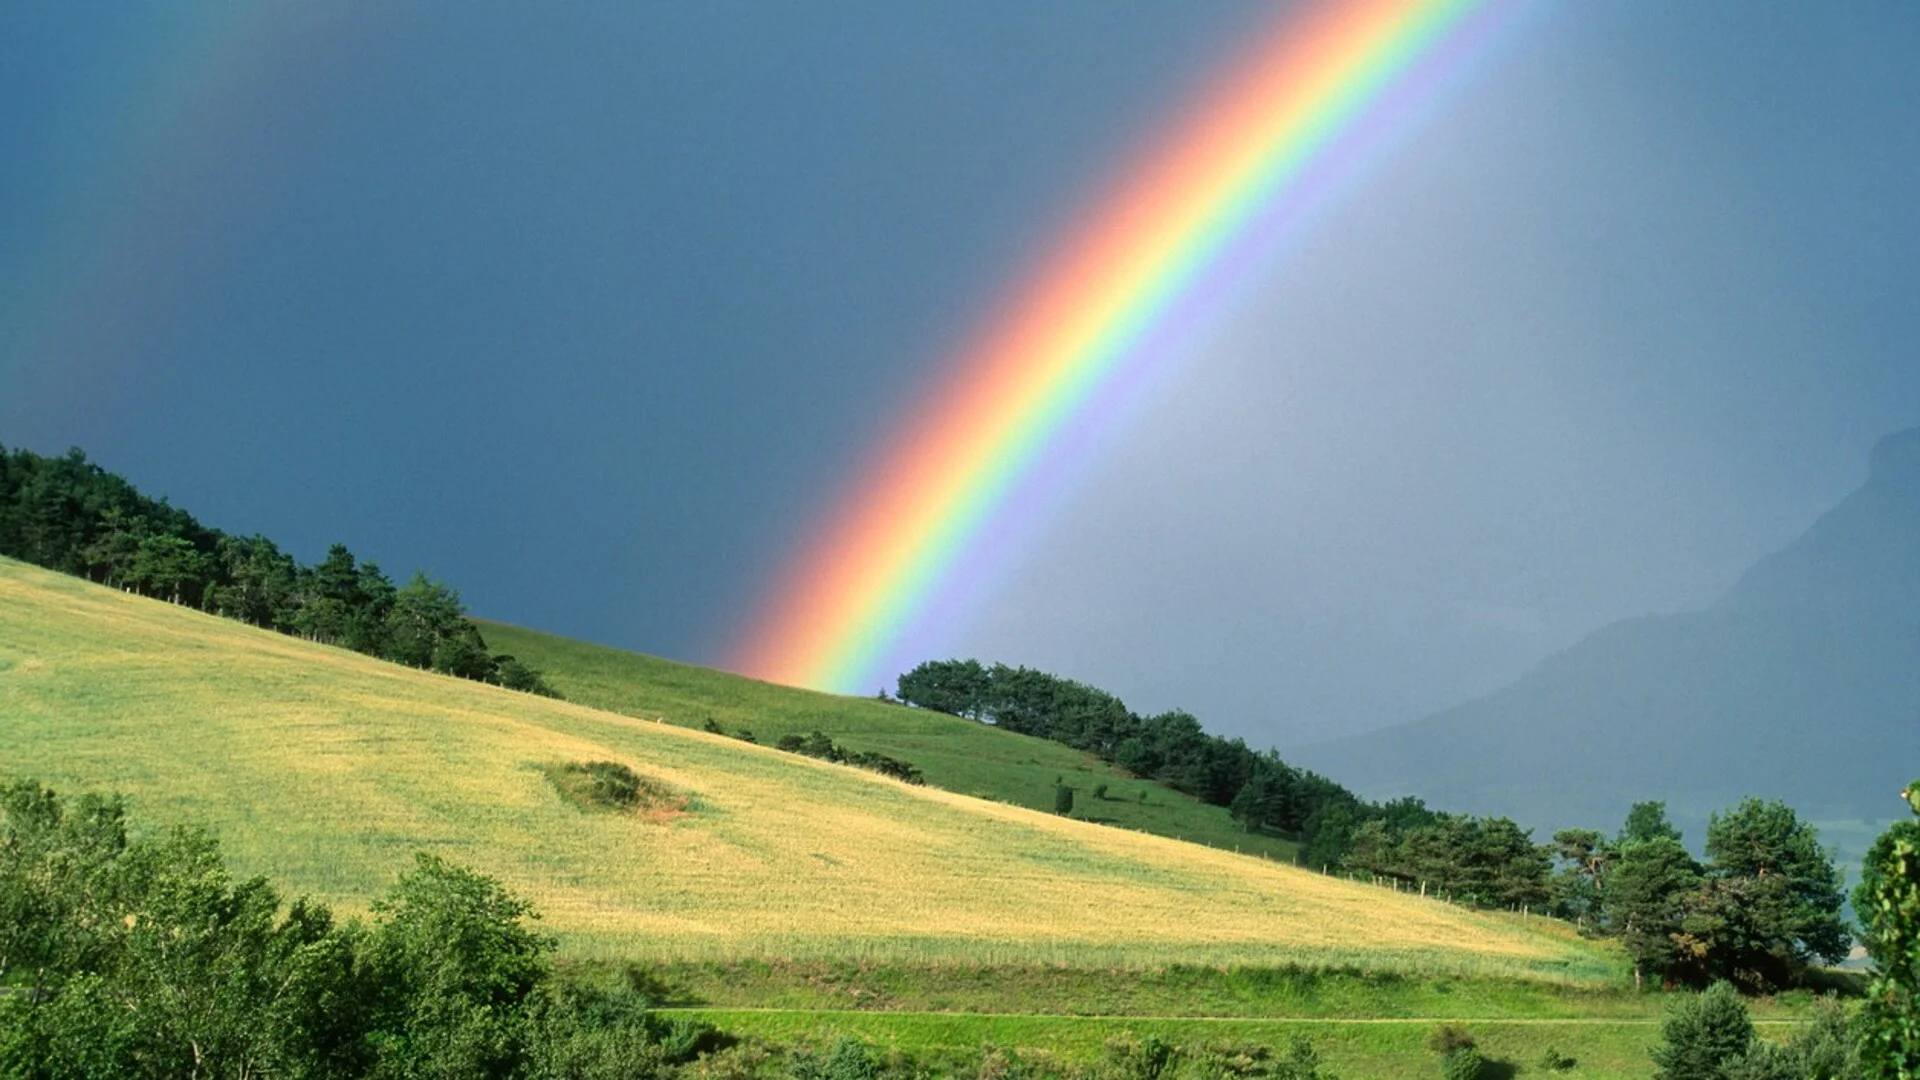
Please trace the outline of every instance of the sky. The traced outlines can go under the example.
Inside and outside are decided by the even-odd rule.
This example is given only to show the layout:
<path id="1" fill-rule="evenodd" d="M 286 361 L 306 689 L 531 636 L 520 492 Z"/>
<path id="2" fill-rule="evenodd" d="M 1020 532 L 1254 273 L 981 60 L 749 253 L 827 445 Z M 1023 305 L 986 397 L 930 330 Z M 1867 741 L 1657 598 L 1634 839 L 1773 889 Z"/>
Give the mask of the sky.
<path id="1" fill-rule="evenodd" d="M 8 5 L 0 25 L 0 443 L 54 454 L 71 445 L 226 531 L 267 534 L 309 561 L 338 539 L 400 577 L 419 567 L 458 586 L 477 615 L 680 659 L 718 664 L 747 630 L 819 517 L 1036 257 L 1273 14 L 1270 5 L 1221 1 L 780 5 L 388 1 L 321 4 L 79 0 Z M 1861 482 L 1878 437 L 1919 423 L 1920 7 L 1621 1 L 1546 5 L 1382 159 L 1233 305 L 1034 524 L 1019 553 L 928 649 L 1038 667 L 1113 690 L 1140 712 L 1186 707 L 1211 729 L 1281 748 L 1412 719 L 1493 689 L 1607 621 L 1702 606 Z"/>

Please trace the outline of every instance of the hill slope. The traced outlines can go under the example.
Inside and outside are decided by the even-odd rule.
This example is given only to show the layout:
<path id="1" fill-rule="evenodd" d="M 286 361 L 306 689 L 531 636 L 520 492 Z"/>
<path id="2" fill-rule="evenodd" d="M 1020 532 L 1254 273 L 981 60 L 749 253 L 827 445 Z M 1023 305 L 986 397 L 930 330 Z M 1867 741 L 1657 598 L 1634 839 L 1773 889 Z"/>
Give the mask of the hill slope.
<path id="1" fill-rule="evenodd" d="M 1414 723 L 1298 751 L 1299 759 L 1373 796 L 1419 794 L 1450 808 L 1510 815 L 1538 825 L 1584 824 L 1612 828 L 1635 799 L 1666 798 L 1682 822 L 1698 826 L 1708 812 L 1748 794 L 1782 798 L 1809 816 L 1826 821 L 1885 818 L 1901 785 L 1920 767 L 1920 428 L 1884 439 L 1874 450 L 1869 480 L 1786 548 L 1759 563 L 1713 606 L 1701 612 L 1630 620 L 1604 628 L 1497 693 Z"/>
<path id="2" fill-rule="evenodd" d="M 767 746 L 784 736 L 820 730 L 853 750 L 879 752 L 920 767 L 930 785 L 1039 810 L 1053 809 L 1056 778 L 1076 789 L 1076 818 L 1292 861 L 1299 845 L 1278 837 L 1244 833 L 1225 810 L 1154 782 L 1135 778 L 1093 756 L 1054 742 L 931 711 L 774 685 L 731 674 L 496 623 L 480 622 L 489 646 L 534 665 L 571 701 L 626 715 L 698 728 L 711 721 L 730 734 L 746 729 Z M 1094 787 L 1106 784 L 1106 797 L 1095 797 Z"/>
<path id="3" fill-rule="evenodd" d="M 1562 978 L 1603 972 L 1608 956 L 1549 922 L 1473 913 L 1260 860 L 923 788 L 718 737 L 407 669 L 0 560 L 0 739 L 7 771 L 64 786 L 128 791 L 141 822 L 192 820 L 217 829 L 234 865 L 353 910 L 393 879 L 413 849 L 431 849 L 496 876 L 534 901 L 574 955 L 637 957 L 812 957 L 1093 962 L 1123 964 L 1318 961 L 1428 970 L 1502 971 Z M 666 822 L 583 813 L 560 801 L 538 768 L 545 762 L 616 759 L 691 796 L 690 813 Z"/>

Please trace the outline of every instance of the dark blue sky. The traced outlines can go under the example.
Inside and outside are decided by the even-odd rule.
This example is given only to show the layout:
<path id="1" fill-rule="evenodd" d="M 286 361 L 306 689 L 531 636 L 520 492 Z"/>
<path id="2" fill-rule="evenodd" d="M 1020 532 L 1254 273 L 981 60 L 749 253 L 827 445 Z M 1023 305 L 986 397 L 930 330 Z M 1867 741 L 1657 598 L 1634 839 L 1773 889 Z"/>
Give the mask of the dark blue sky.
<path id="1" fill-rule="evenodd" d="M 458 584 L 478 614 L 690 660 L 718 660 L 820 505 L 1049 236 L 1268 13 L 1256 3 L 923 4 L 350 3 L 290 14 L 291 5 L 83 3 L 14 4 L 0 24 L 0 441 L 52 453 L 72 444 L 229 531 L 264 531 L 311 559 L 337 538 L 401 576 L 419 566 Z M 1702 604 L 1861 480 L 1872 441 L 1920 419 L 1920 307 L 1913 304 L 1920 225 L 1920 8 L 1625 2 L 1562 6 L 1498 55 L 1273 273 L 1067 499 L 1024 562 L 952 636 L 952 652 L 1036 664 L 1113 688 L 1142 710 L 1185 705 L 1222 730 L 1281 744 L 1406 718 L 1483 691 L 1608 619 Z"/>

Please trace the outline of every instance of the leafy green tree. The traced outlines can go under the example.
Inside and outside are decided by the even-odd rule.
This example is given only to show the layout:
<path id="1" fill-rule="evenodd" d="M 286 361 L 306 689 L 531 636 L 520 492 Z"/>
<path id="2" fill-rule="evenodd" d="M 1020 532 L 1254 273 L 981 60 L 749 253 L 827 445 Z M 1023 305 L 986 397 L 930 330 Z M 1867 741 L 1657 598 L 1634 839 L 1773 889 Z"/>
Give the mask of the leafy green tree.
<path id="1" fill-rule="evenodd" d="M 510 654 L 499 654 L 494 657 L 496 678 L 499 684 L 506 688 L 557 699 L 560 695 L 545 680 L 542 672 L 525 664 Z"/>
<path id="2" fill-rule="evenodd" d="M 1763 990 L 1788 985 L 1812 959 L 1842 960 L 1852 942 L 1840 912 L 1845 900 L 1840 874 L 1818 841 L 1817 830 L 1780 802 L 1748 798 L 1728 812 L 1711 816 L 1706 834 L 1710 881 L 1697 895 L 1682 933 L 1710 976 L 1736 979 Z"/>
<path id="3" fill-rule="evenodd" d="M 198 595 L 211 575 L 212 561 L 184 537 L 168 534 L 154 534 L 141 539 L 135 552 L 131 569 L 125 580 L 147 594 L 179 603 Z"/>
<path id="4" fill-rule="evenodd" d="M 1664 801 L 1643 801 L 1632 805 L 1616 841 L 1619 845 L 1663 839 L 1679 842 L 1682 838 L 1680 831 L 1671 824 L 1667 817 Z"/>
<path id="5" fill-rule="evenodd" d="M 1307 837 L 1302 859 L 1308 867 L 1322 867 L 1339 866 L 1350 849 L 1352 838 L 1359 824 L 1351 808 L 1343 804 L 1334 803 L 1326 806 L 1309 818 L 1306 828 Z"/>
<path id="6" fill-rule="evenodd" d="M 491 879 L 423 852 L 385 898 L 374 905 L 375 922 L 366 939 L 363 958 L 382 994 L 377 1004 L 375 1077 L 510 1077 L 522 1066 L 534 1028 L 537 989 L 548 976 L 553 941 L 524 925 L 532 910 Z"/>
<path id="7" fill-rule="evenodd" d="M 116 863 L 128 845 L 122 800 L 89 795 L 65 801 L 33 781 L 23 781 L 0 787 L 0 984 L 23 984 L 30 1000 L 38 1002 L 50 987 L 73 975 L 99 967 L 119 931 L 102 905 L 117 893 Z"/>
<path id="8" fill-rule="evenodd" d="M 1674 936 L 1682 931 L 1686 896 L 1700 881 L 1702 869 L 1677 839 L 1657 835 L 1653 838 L 1623 843 L 1614 859 L 1602 899 L 1601 910 L 1610 932 L 1621 940 L 1633 962 L 1636 987 L 1642 986 L 1647 973 L 1666 978 L 1675 961 Z"/>
<path id="9" fill-rule="evenodd" d="M 1747 1055 L 1755 1040 L 1755 1032 L 1744 1004 L 1732 984 L 1719 981 L 1700 994 L 1679 996 L 1670 1004 L 1662 1029 L 1663 1042 L 1652 1050 L 1657 1080 L 1727 1080 L 1729 1067 Z M 1660 844 L 1664 838 L 1651 841 Z"/>
<path id="10" fill-rule="evenodd" d="M 1897 823 L 1876 839 L 1865 860 L 1852 904 L 1865 929 L 1864 940 L 1875 965 L 1862 1013 L 1862 1056 L 1866 1074 L 1876 1080 L 1909 1080 L 1920 1075 L 1920 821 L 1908 820 Z M 1920 817 L 1920 782 L 1919 778 L 1900 794 L 1914 814 Z"/>
<path id="11" fill-rule="evenodd" d="M 334 932 L 326 909 L 296 901 L 283 915 L 279 897 L 260 879 L 232 882 L 210 837 L 179 828 L 156 840 L 128 842 L 118 800 L 89 797 L 68 801 L 29 783 L 8 787 L 3 804 L 6 871 L 0 883 L 0 937 L 18 960 L 32 964 L 24 992 L 0 999 L 0 1076 L 22 1078 L 296 1075 L 317 1078 L 358 1074 L 352 1003 L 364 997 L 354 983 L 346 938 Z"/>
<path id="12" fill-rule="evenodd" d="M 443 583 L 429 578 L 424 573 L 416 572 L 408 583 L 397 591 L 388 615 L 388 633 L 390 644 L 390 657 L 398 662 L 419 668 L 431 668 L 435 649 L 442 638 L 454 632 L 464 613 L 458 594 Z"/>
<path id="13" fill-rule="evenodd" d="M 978 660 L 926 661 L 897 679 L 897 696 L 899 700 L 918 707 L 975 719 L 982 719 L 989 689 L 988 672 Z"/>
<path id="14" fill-rule="evenodd" d="M 1071 813 L 1074 807 L 1075 796 L 1073 788 L 1064 784 L 1058 784 L 1055 789 L 1054 804 L 1054 813 L 1061 815 L 1067 815 Z"/>
<path id="15" fill-rule="evenodd" d="M 1555 907 L 1560 915 L 1585 929 L 1598 926 L 1601 913 L 1602 878 L 1615 853 L 1612 846 L 1597 830 L 1574 828 L 1560 830 L 1553 835 L 1553 851 L 1560 864 L 1551 881 Z"/>

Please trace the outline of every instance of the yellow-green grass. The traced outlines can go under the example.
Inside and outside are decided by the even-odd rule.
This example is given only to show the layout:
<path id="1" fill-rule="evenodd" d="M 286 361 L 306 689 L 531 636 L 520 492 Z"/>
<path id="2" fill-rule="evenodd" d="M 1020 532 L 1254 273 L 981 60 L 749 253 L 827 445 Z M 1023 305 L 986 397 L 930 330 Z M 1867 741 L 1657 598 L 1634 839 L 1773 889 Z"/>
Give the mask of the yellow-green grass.
<path id="1" fill-rule="evenodd" d="M 785 735 L 822 731 L 850 749 L 882 753 L 920 767 L 929 785 L 1049 812 L 1054 807 L 1056 779 L 1076 789 L 1074 817 L 1292 862 L 1299 845 L 1283 838 L 1247 833 L 1235 824 L 1226 810 L 1119 770 L 1090 755 L 1047 740 L 1005 731 L 963 718 L 862 698 L 826 694 L 767 683 L 723 672 L 483 620 L 479 624 L 490 647 L 538 668 L 570 700 L 626 715 L 698 728 L 711 721 L 731 735 L 745 728 L 761 743 L 772 744 Z M 1100 783 L 1108 786 L 1104 799 L 1093 792 Z"/>
<path id="2" fill-rule="evenodd" d="M 885 1053 L 899 1054 L 937 1074 L 965 1075 L 964 1065 L 978 1061 L 983 1045 L 1009 1050 L 1031 1063 L 1083 1063 L 1098 1059 L 1110 1042 L 1155 1038 L 1185 1048 L 1227 1044 L 1260 1045 L 1282 1053 L 1295 1035 L 1307 1037 L 1335 1076 L 1372 1080 L 1424 1080 L 1441 1074 L 1440 1056 L 1425 1046 L 1436 1018 L 1363 1020 L 1068 1017 L 1038 1015 L 856 1012 L 822 1013 L 740 1010 L 684 1010 L 732 1034 L 784 1045 L 825 1046 L 842 1037 L 859 1038 Z M 1658 1018 L 1587 1020 L 1498 1020 L 1448 1021 L 1467 1028 L 1486 1058 L 1514 1067 L 1520 1075 L 1562 1076 L 1579 1080 L 1645 1080 L 1655 1072 L 1648 1052 L 1661 1040 Z M 1779 1039 L 1791 1031 L 1793 1021 L 1758 1021 L 1762 1038 Z M 1540 1064 L 1549 1047 L 1575 1063 L 1564 1071 L 1549 1071 Z"/>
<path id="3" fill-rule="evenodd" d="M 1312 964 L 1580 980 L 1616 975 L 1617 957 L 1553 923 L 1473 912 L 1230 853 L 926 788 L 721 737 L 406 669 L 0 559 L 0 770 L 67 788 L 126 791 L 142 823 L 198 822 L 216 829 L 234 866 L 353 912 L 386 887 L 418 848 L 437 852 L 493 875 L 534 902 L 571 956 L 638 959 L 817 958 L 924 963 L 1070 963 L 1132 968 L 1162 964 Z M 665 823 L 577 810 L 563 802 L 540 770 L 555 761 L 616 760 L 689 796 L 689 813 Z"/>

